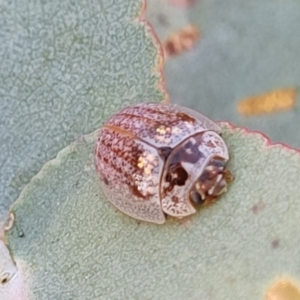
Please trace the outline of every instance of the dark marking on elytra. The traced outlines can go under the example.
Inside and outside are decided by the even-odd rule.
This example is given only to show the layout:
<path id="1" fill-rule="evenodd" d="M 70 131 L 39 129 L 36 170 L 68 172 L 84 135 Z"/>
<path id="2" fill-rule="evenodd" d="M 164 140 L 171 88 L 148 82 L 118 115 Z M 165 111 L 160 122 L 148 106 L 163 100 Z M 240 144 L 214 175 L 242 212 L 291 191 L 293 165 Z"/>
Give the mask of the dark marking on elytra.
<path id="1" fill-rule="evenodd" d="M 175 203 L 179 203 L 179 198 L 176 196 L 172 196 L 172 201 Z"/>
<path id="2" fill-rule="evenodd" d="M 130 186 L 130 189 L 132 193 L 133 194 L 138 197 L 143 199 L 147 199 L 148 197 L 148 195 L 143 195 L 138 189 L 136 185 L 132 185 L 134 186 Z"/>
<path id="3" fill-rule="evenodd" d="M 105 177 L 103 177 L 103 183 L 104 181 L 105 185 L 109 185 L 109 182 L 107 178 Z"/>
<path id="4" fill-rule="evenodd" d="M 192 117 L 184 113 L 180 112 L 179 111 L 176 115 L 176 116 L 179 120 L 188 122 L 193 123 L 195 122 L 195 119 Z"/>

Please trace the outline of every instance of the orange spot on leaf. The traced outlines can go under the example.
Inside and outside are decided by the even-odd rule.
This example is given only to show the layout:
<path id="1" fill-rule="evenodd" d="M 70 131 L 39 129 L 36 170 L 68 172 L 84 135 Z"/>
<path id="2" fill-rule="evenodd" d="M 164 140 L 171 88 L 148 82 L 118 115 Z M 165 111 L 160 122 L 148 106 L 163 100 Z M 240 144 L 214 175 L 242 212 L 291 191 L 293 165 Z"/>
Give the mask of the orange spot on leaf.
<path id="1" fill-rule="evenodd" d="M 238 106 L 238 110 L 240 114 L 247 116 L 262 114 L 271 113 L 282 110 L 286 110 L 290 109 L 295 106 L 295 103 L 297 94 L 297 90 L 293 88 L 286 88 L 284 89 L 280 89 L 276 90 L 263 94 L 243 99 L 243 100 L 239 102 Z"/>
<path id="2" fill-rule="evenodd" d="M 260 200 L 259 202 L 252 207 L 252 212 L 257 215 L 258 214 L 262 212 L 265 208 L 265 206 L 266 206 L 264 202 Z"/>
<path id="3" fill-rule="evenodd" d="M 269 288 L 265 297 L 265 300 L 299 300 L 300 298 L 300 290 L 298 285 L 291 280 L 285 278 L 281 278 L 281 279 L 277 281 Z"/>

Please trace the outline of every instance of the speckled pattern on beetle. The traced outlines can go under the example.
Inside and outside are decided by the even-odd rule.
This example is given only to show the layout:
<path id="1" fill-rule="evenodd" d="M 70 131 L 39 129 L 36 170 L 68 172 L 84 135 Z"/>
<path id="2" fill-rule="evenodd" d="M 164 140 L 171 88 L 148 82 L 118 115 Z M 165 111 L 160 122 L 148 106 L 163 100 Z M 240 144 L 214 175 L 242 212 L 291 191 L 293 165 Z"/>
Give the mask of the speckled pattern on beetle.
<path id="1" fill-rule="evenodd" d="M 128 107 L 111 117 L 100 130 L 95 151 L 95 161 L 96 169 L 101 181 L 103 191 L 108 200 L 122 212 L 136 219 L 161 224 L 165 222 L 167 214 L 176 218 L 181 218 L 194 214 L 198 205 L 210 203 L 215 200 L 224 192 L 231 177 L 231 173 L 224 167 L 229 158 L 228 149 L 220 134 L 221 129 L 218 125 L 206 117 L 195 111 L 175 104 L 153 103 L 143 103 Z"/>

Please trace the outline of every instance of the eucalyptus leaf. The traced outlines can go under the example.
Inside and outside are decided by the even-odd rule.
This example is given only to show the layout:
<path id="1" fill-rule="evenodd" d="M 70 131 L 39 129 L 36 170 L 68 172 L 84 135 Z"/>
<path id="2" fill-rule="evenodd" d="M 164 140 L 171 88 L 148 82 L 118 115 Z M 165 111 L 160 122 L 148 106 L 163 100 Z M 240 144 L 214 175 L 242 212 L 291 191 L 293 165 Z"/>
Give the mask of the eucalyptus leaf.
<path id="1" fill-rule="evenodd" d="M 164 94 L 160 88 L 161 76 L 157 69 L 159 51 L 150 29 L 138 20 L 145 1 L 139 0 L 126 1 L 122 0 L 65 1 L 55 0 L 34 1 L 30 0 L 10 1 L 0 0 L 0 126 L 0 219 L 25 185 L 41 168 L 48 161 L 54 158 L 56 153 L 84 134 L 90 133 L 100 126 L 103 120 L 123 106 L 147 99 L 154 101 L 163 100 Z"/>
<path id="2" fill-rule="evenodd" d="M 83 137 L 60 152 L 57 158 L 47 163 L 25 188 L 13 208 L 16 218 L 16 224 L 7 236 L 12 253 L 16 261 L 26 262 L 25 275 L 35 299 L 209 299 L 261 299 L 270 281 L 281 273 L 300 278 L 299 233 L 300 203 L 298 199 L 300 184 L 295 178 L 300 177 L 300 153 L 280 145 L 271 145 L 263 135 L 251 132 L 222 123 L 223 137 L 228 145 L 231 158 L 228 167 L 235 177 L 228 190 L 216 203 L 200 210 L 183 224 L 170 219 L 162 226 L 137 221 L 119 212 L 103 197 L 93 162 L 93 155 L 97 132 Z"/>

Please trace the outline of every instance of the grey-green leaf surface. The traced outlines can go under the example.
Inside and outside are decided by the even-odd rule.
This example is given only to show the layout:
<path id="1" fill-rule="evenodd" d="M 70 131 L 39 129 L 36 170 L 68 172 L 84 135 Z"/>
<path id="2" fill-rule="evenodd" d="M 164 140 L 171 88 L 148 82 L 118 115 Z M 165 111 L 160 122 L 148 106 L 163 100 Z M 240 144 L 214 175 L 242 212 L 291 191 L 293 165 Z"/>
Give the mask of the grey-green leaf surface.
<path id="1" fill-rule="evenodd" d="M 164 96 L 159 87 L 161 77 L 156 68 L 158 49 L 155 44 L 150 30 L 137 20 L 143 5 L 143 0 L 124 1 L 120 0 L 71 1 L 49 0 L 42 1 L 22 0 L 17 2 L 0 0 L 0 171 L 0 216 L 6 213 L 8 208 L 31 177 L 39 171 L 44 164 L 55 156 L 59 151 L 84 134 L 90 133 L 100 126 L 107 116 L 118 110 L 121 106 L 147 99 L 155 101 L 161 100 Z"/>
<path id="2" fill-rule="evenodd" d="M 188 8 L 188 12 L 184 8 L 179 18 L 179 8 L 171 7 L 158 10 L 156 5 L 149 6 L 152 10 L 150 17 L 159 36 L 164 38 L 166 30 L 170 33 L 183 23 L 184 18 L 189 12 L 189 22 L 198 26 L 201 33 L 200 39 L 191 50 L 181 55 L 167 60 L 165 66 L 166 84 L 173 102 L 186 105 L 202 112 L 214 120 L 230 121 L 237 125 L 264 132 L 274 141 L 285 143 L 300 148 L 299 111 L 299 96 L 298 94 L 296 108 L 292 110 L 269 115 L 256 116 L 249 118 L 239 115 L 237 111 L 237 103 L 243 98 L 267 92 L 271 90 L 289 87 L 299 88 L 300 84 L 300 2 L 293 0 L 282 1 L 278 0 L 200 0 Z M 148 0 L 153 3 L 158 0 Z"/>
<path id="3" fill-rule="evenodd" d="M 216 203 L 199 211 L 183 225 L 170 219 L 164 225 L 155 225 L 137 221 L 119 212 L 103 197 L 93 163 L 93 152 L 97 133 L 85 136 L 59 153 L 57 158 L 47 163 L 24 190 L 13 207 L 16 217 L 16 224 L 7 236 L 14 259 L 26 264 L 30 283 L 29 287 L 36 299 L 204 299 L 211 300 L 246 299 L 261 299 L 269 282 L 283 273 L 300 278 L 299 233 L 300 203 L 298 199 L 300 184 L 294 179 L 300 176 L 300 153 L 277 144 L 271 147 L 261 134 L 250 133 L 243 129 L 235 129 L 223 123 L 223 137 L 228 145 L 231 157 L 228 167 L 236 178 L 225 195 Z"/>

